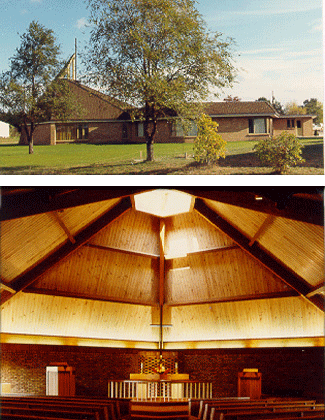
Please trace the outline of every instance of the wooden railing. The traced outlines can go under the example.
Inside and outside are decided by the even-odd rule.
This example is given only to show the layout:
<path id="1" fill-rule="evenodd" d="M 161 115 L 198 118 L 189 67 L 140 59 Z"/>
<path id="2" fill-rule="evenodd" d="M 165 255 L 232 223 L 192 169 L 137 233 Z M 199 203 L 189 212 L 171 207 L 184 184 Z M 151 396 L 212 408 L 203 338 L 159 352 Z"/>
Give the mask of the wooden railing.
<path id="1" fill-rule="evenodd" d="M 117 381 L 108 381 L 108 398 L 123 398 L 140 399 L 140 400 L 161 398 L 166 399 L 212 399 L 212 382 L 186 381 L 150 381 L 121 380 Z"/>

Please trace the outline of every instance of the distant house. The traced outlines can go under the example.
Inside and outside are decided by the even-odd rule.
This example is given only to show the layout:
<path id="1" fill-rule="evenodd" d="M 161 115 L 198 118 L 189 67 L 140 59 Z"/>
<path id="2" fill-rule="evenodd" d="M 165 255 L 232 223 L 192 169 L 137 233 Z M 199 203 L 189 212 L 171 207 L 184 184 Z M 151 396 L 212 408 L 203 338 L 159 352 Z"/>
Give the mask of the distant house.
<path id="1" fill-rule="evenodd" d="M 0 121 L 0 138 L 8 138 L 9 136 L 9 124 Z"/>
<path id="2" fill-rule="evenodd" d="M 34 144 L 49 144 L 53 145 L 63 142 L 108 143 L 144 143 L 144 136 L 143 123 L 139 121 L 132 121 L 129 113 L 130 105 L 114 99 L 104 94 L 73 80 L 68 80 L 71 92 L 80 105 L 81 111 L 79 115 L 75 115 L 66 122 L 53 120 L 42 123 L 36 128 L 34 135 Z M 270 104 L 264 101 L 246 102 L 210 102 L 205 104 L 205 111 L 215 121 L 219 124 L 218 131 L 226 141 L 255 140 L 275 135 L 285 130 L 291 132 L 300 137 L 308 137 L 313 136 L 313 115 L 280 116 Z M 154 142 L 160 143 L 193 142 L 196 135 L 195 127 L 185 135 L 175 116 L 174 119 L 160 119 Z M 22 129 L 22 141 L 26 140 L 26 135 Z"/>

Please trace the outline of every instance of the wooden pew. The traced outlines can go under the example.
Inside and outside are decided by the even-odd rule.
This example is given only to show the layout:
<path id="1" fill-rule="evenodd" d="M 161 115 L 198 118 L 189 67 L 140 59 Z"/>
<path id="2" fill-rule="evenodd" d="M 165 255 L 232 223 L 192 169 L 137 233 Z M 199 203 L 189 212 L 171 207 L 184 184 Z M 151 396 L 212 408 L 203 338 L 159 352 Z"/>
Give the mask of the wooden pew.
<path id="1" fill-rule="evenodd" d="M 17 407 L 9 406 L 2 404 L 1 411 L 1 415 L 8 414 L 14 414 L 34 416 L 41 417 L 57 417 L 67 419 L 71 418 L 83 420 L 100 420 L 98 413 L 84 410 L 78 411 L 74 406 L 72 410 L 67 410 L 62 407 L 58 409 L 48 406 L 44 406 L 41 408 Z"/>
<path id="2" fill-rule="evenodd" d="M 14 404 L 36 408 L 40 408 L 47 405 L 58 408 L 63 407 L 70 410 L 76 409 L 83 410 L 87 409 L 99 413 L 100 420 L 117 420 L 120 416 L 120 407 L 118 406 L 119 402 L 108 401 L 107 399 L 100 399 L 72 397 L 51 397 L 10 397 L 2 398 L 2 404 Z"/>
<path id="3" fill-rule="evenodd" d="M 279 409 L 275 412 L 265 412 L 264 410 L 252 412 L 248 412 L 250 410 L 234 412 L 223 414 L 223 413 L 218 417 L 214 417 L 214 419 L 223 420 L 283 420 L 295 418 L 310 418 L 314 419 L 319 418 L 324 419 L 325 410 L 324 405 L 322 407 L 318 407 L 313 409 L 297 409 L 291 408 L 283 411 Z"/>
<path id="4" fill-rule="evenodd" d="M 248 419 L 253 420 L 265 418 L 276 419 L 280 417 L 306 416 L 306 417 L 315 415 L 319 415 L 319 413 L 324 413 L 324 406 L 323 404 L 315 406 L 303 406 L 299 405 L 295 406 L 285 406 L 257 408 L 243 407 L 239 409 L 220 409 L 216 410 L 213 406 L 211 410 L 210 420 L 229 420 Z"/>
<path id="5" fill-rule="evenodd" d="M 208 403 L 213 403 L 228 404 L 233 402 L 234 403 L 239 403 L 253 401 L 248 397 L 220 397 L 218 398 L 206 400 L 202 399 L 195 399 L 197 400 L 191 399 L 190 402 L 190 412 L 191 414 L 199 419 L 203 417 L 205 406 Z"/>
<path id="6" fill-rule="evenodd" d="M 215 402 L 206 403 L 204 411 L 203 420 L 214 419 L 217 414 L 248 410 L 251 412 L 258 411 L 272 412 L 278 409 L 295 409 L 299 408 L 304 409 L 314 409 L 316 404 L 316 400 L 302 400 L 296 401 L 290 400 L 286 401 L 282 400 L 275 400 L 259 402 L 252 400 L 240 404 L 232 402 L 226 403 Z"/>
<path id="7" fill-rule="evenodd" d="M 130 418 L 135 420 L 152 419 L 189 419 L 189 404 L 187 400 L 179 401 L 181 400 L 175 400 L 165 401 L 161 400 L 149 401 L 148 400 L 144 401 L 138 400 L 140 401 L 131 401 L 130 414 Z"/>
<path id="8" fill-rule="evenodd" d="M 2 398 L 2 405 L 13 408 L 14 407 L 26 407 L 32 409 L 42 409 L 49 407 L 57 410 L 74 411 L 86 411 L 94 413 L 94 414 L 98 420 L 116 420 L 115 412 L 115 408 L 112 403 L 104 403 L 101 401 L 94 402 L 93 400 L 89 401 L 64 399 L 48 398 L 36 398 L 32 397 L 14 398 L 8 397 L 10 398 Z"/>
<path id="9" fill-rule="evenodd" d="M 203 420 L 207 420 L 211 417 L 210 414 L 213 407 L 215 411 L 224 411 L 226 412 L 230 410 L 240 410 L 241 408 L 256 409 L 279 407 L 283 405 L 290 406 L 314 406 L 317 402 L 314 400 L 291 400 L 285 401 L 281 399 L 277 400 L 268 400 L 258 401 L 254 400 L 248 401 L 244 401 L 239 403 L 234 401 L 228 402 L 227 403 L 214 401 L 206 403 L 204 409 Z"/>
<path id="10" fill-rule="evenodd" d="M 31 415 L 11 414 L 1 414 L 1 419 L 4 420 L 78 420 L 80 419 L 76 419 L 68 418 L 70 419 L 65 419 L 61 417 L 51 417 L 35 416 Z"/>

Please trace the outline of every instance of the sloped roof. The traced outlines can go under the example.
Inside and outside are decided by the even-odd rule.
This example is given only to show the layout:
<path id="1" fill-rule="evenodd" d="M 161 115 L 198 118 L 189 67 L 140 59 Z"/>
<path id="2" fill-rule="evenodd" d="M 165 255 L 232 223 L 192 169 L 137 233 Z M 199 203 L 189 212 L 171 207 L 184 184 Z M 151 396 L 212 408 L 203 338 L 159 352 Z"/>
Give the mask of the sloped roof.
<path id="1" fill-rule="evenodd" d="M 144 188 L 123 189 L 51 188 L 37 188 L 31 189 L 3 189 L 1 216 L 1 300 L 2 342 L 30 342 L 157 349 L 159 345 L 159 324 L 163 331 L 164 349 L 255 346 L 324 346 L 323 330 L 324 256 L 322 193 L 319 189 L 264 189 L 260 191 L 247 189 L 175 189 L 192 196 L 193 205 L 184 213 L 162 217 L 154 216 L 149 209 L 137 210 L 135 204 L 138 195 L 149 190 Z M 158 317 L 160 305 L 163 309 L 163 321 Z"/>
<path id="2" fill-rule="evenodd" d="M 80 110 L 70 119 L 87 120 L 106 120 L 117 119 L 131 107 L 130 105 L 109 96 L 101 92 L 84 85 L 77 81 L 66 80 L 69 85 L 70 90 L 72 94 L 78 102 Z"/>
<path id="3" fill-rule="evenodd" d="M 206 112 L 211 116 L 253 116 L 257 115 L 264 116 L 275 116 L 276 112 L 272 106 L 268 102 L 264 101 L 246 102 L 238 101 L 229 102 L 223 101 L 225 102 L 210 102 L 205 104 Z"/>

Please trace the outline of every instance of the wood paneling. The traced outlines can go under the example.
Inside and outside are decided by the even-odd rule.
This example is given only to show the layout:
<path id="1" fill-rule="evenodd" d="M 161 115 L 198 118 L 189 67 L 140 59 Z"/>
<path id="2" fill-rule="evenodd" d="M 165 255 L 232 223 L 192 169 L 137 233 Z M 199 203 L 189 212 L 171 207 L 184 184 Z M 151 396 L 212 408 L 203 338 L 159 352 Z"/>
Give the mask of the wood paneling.
<path id="1" fill-rule="evenodd" d="M 259 263 L 240 249 L 231 249 L 227 251 L 190 256 L 179 262 L 180 270 L 177 269 L 177 262 L 174 262 L 173 269 L 168 271 L 167 276 L 167 303 L 171 305 L 179 303 L 207 301 L 213 301 L 213 299 L 231 298 L 250 295 L 251 296 L 279 292 L 286 292 L 291 289 L 276 276 L 271 273 Z M 190 267 L 188 269 L 181 269 L 182 265 Z"/>
<path id="2" fill-rule="evenodd" d="M 94 339 L 108 346 L 126 342 L 125 346 L 138 346 L 142 341 L 144 348 L 157 348 L 161 337 L 165 348 L 219 347 L 224 343 L 250 347 L 276 340 L 285 346 L 291 340 L 318 346 L 323 333 L 323 313 L 305 298 L 291 296 L 298 293 L 307 294 L 324 281 L 322 227 L 222 203 L 196 200 L 195 211 L 163 219 L 131 209 L 131 201 L 128 197 L 121 200 L 117 196 L 113 199 L 55 211 L 60 217 L 47 213 L 3 222 L 1 234 L 1 267 L 4 283 L 17 290 L 23 290 L 30 293 L 19 292 L 1 306 L 2 331 L 13 337 L 62 337 L 65 343 Z M 171 326 L 163 327 L 163 337 L 159 336 L 159 328 L 150 327 L 153 306 L 158 311 L 159 305 L 171 315 Z"/>
<path id="3" fill-rule="evenodd" d="M 153 216 L 131 210 L 126 214 L 124 215 L 115 222 L 94 237 L 89 243 L 94 244 L 128 250 L 159 255 L 159 219 Z"/>
<path id="4" fill-rule="evenodd" d="M 68 239 L 65 233 L 49 214 L 42 214 L 34 216 L 2 222 L 1 225 L 1 271 L 2 281 L 9 282 L 35 264 Z"/>
<path id="5" fill-rule="evenodd" d="M 187 337 L 191 336 L 193 341 L 203 342 L 213 340 L 247 340 L 281 338 L 314 337 L 323 337 L 324 312 L 315 308 L 304 297 L 287 297 L 289 298 L 270 299 L 240 302 L 231 302 L 215 304 L 185 306 L 172 308 L 172 328 L 167 328 L 164 336 L 165 342 L 176 342 L 189 341 Z"/>
<path id="6" fill-rule="evenodd" d="M 165 250 L 166 258 L 171 258 L 193 252 L 202 251 L 212 248 L 229 246 L 235 244 L 229 238 L 217 229 L 212 227 L 207 221 L 195 212 L 191 212 L 166 219 L 166 241 Z"/>
<path id="7" fill-rule="evenodd" d="M 50 253 L 68 240 L 68 236 L 53 216 L 48 213 L 1 222 L 1 269 L 2 281 L 9 282 L 41 260 Z M 74 235 L 87 226 L 105 212 L 114 206 L 119 200 L 115 199 L 110 201 L 86 205 L 66 210 L 59 212 L 60 217 L 67 228 Z"/>
<path id="8" fill-rule="evenodd" d="M 50 270 L 34 284 L 34 288 L 46 289 L 50 289 L 72 293 L 78 293 L 86 295 L 116 299 L 156 304 L 158 299 L 157 290 L 158 268 L 158 262 L 145 257 L 127 255 L 116 252 L 97 249 L 85 246 L 72 254 L 70 257 L 58 264 Z"/>
<path id="9" fill-rule="evenodd" d="M 317 286 L 324 283 L 324 229 L 320 226 L 294 221 L 281 218 L 277 218 L 272 229 L 268 230 L 259 240 L 260 244 L 279 260 L 307 281 L 313 286 Z"/>
<path id="10" fill-rule="evenodd" d="M 273 221 L 257 239 L 257 241 L 269 254 L 274 256 L 284 264 L 303 278 L 313 286 L 316 286 L 324 281 L 324 231 L 322 226 L 305 223 L 298 221 L 277 217 Z M 231 205 L 211 201 L 207 201 L 209 207 L 215 210 L 225 219 L 248 238 L 252 239 L 267 217 L 265 214 Z"/>
<path id="11" fill-rule="evenodd" d="M 6 316 L 2 318 L 1 333 L 9 333 L 37 335 L 87 338 L 134 341 L 149 341 L 158 342 L 157 329 L 150 327 L 151 321 L 151 308 L 148 306 L 120 304 L 121 303 L 100 302 L 60 297 L 55 297 L 35 294 L 19 293 L 1 307 L 6 312 Z"/>

